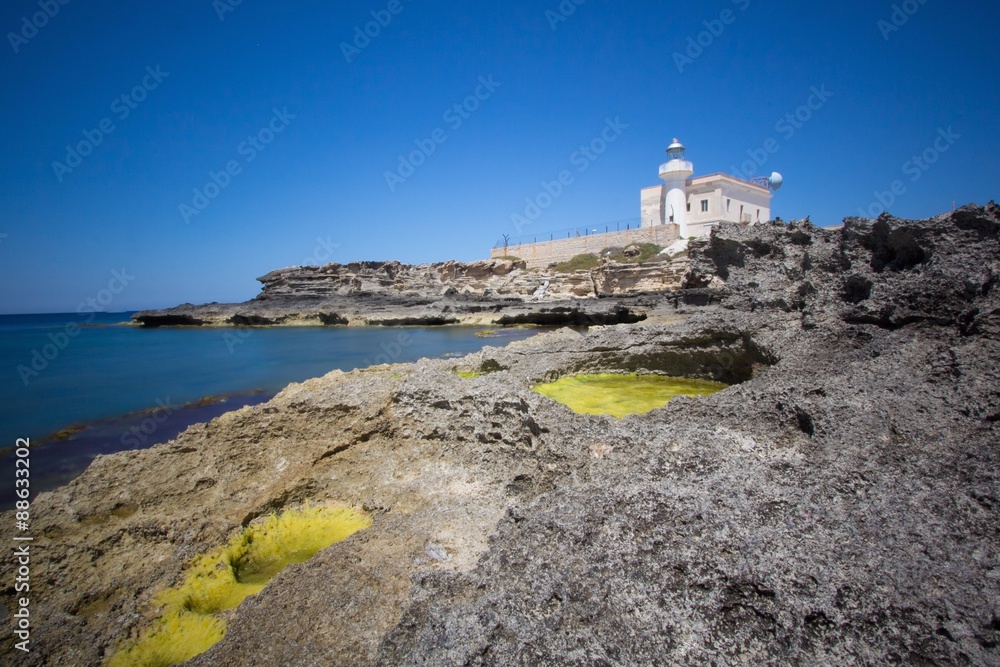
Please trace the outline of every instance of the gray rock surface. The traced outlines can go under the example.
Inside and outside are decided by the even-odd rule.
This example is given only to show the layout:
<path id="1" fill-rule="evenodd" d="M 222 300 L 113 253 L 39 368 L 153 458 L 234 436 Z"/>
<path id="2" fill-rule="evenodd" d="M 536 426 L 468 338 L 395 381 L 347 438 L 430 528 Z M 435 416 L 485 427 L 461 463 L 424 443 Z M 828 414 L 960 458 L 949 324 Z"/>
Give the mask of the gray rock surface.
<path id="1" fill-rule="evenodd" d="M 581 442 L 602 437 L 616 449 L 593 467 L 591 478 L 556 488 L 508 511 L 478 568 L 465 574 L 434 573 L 420 580 L 414 603 L 381 648 L 383 664 L 671 664 L 990 665 L 1000 663 L 1000 556 L 996 539 L 1000 347 L 997 339 L 1000 211 L 993 205 L 919 223 L 884 217 L 875 222 L 848 219 L 843 232 L 823 232 L 806 224 L 722 230 L 695 250 L 691 284 L 706 284 L 724 275 L 729 296 L 723 309 L 680 327 L 719 339 L 721 331 L 739 332 L 745 341 L 713 352 L 726 368 L 768 363 L 753 379 L 707 399 L 678 400 L 646 417 L 622 420 L 617 433 L 582 432 Z M 658 337 L 662 353 L 647 355 L 636 328 L 621 331 L 616 352 L 625 367 L 659 370 L 658 361 L 669 367 L 673 336 Z M 572 371 L 602 366 L 592 355 L 561 354 L 546 355 L 544 364 Z M 517 370 L 514 347 L 497 360 Z M 606 340 L 613 329 L 591 334 Z M 544 371 L 534 363 L 529 377 Z"/>
<path id="2" fill-rule="evenodd" d="M 672 300 L 704 303 L 687 322 L 669 327 L 645 323 L 553 332 L 455 360 L 432 360 L 331 375 L 288 387 L 270 403 L 233 412 L 152 450 L 101 457 L 76 481 L 34 502 L 40 541 L 34 653 L 16 658 L 24 665 L 93 664 L 141 625 L 151 595 L 177 580 L 186 562 L 263 513 L 307 501 L 352 503 L 373 513 L 372 527 L 281 573 L 266 589 L 230 614 L 228 636 L 191 665 L 1000 665 L 1000 438 L 1000 328 L 1000 209 L 993 203 L 924 221 L 848 219 L 843 230 L 820 230 L 806 223 L 724 226 L 692 247 L 687 289 Z M 583 371 L 640 371 L 724 380 L 734 385 L 710 397 L 675 400 L 660 410 L 624 419 L 579 415 L 531 391 L 537 381 Z M 0 635 L 2 655 L 11 656 L 9 626 Z M 0 562 L 1 580 L 12 581 L 12 564 Z M 486 373 L 462 380 L 456 369 Z"/>

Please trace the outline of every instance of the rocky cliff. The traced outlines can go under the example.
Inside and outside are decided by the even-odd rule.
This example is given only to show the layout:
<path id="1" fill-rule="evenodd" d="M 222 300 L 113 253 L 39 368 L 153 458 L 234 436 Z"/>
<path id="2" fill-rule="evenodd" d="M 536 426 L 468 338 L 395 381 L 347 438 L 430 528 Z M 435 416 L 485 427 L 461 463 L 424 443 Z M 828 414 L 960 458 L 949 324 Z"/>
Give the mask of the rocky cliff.
<path id="1" fill-rule="evenodd" d="M 664 258 L 642 264 L 604 263 L 594 270 L 560 273 L 526 269 L 522 261 L 492 260 L 469 263 L 452 262 L 415 266 L 392 262 L 367 262 L 281 269 L 257 279 L 264 285 L 258 298 L 243 304 L 184 305 L 169 310 L 138 312 L 133 318 L 143 326 L 260 325 L 380 325 L 509 324 L 513 323 L 572 324 L 633 322 L 647 318 L 660 301 L 642 297 L 680 288 L 687 270 L 686 257 L 674 261 Z"/>
<path id="2" fill-rule="evenodd" d="M 685 324 L 600 326 L 583 333 L 565 329 L 456 360 L 434 360 L 341 373 L 290 386 L 269 403 L 231 413 L 152 450 L 101 457 L 74 483 L 34 501 L 37 565 L 32 578 L 34 651 L 16 658 L 24 665 L 95 664 L 142 623 L 152 594 L 177 580 L 186 563 L 264 513 L 308 501 L 350 503 L 372 514 L 373 526 L 285 571 L 231 614 L 226 638 L 190 665 L 884 665 L 994 665 L 1000 663 L 1000 384 L 1000 207 L 990 204 L 923 221 L 847 219 L 843 230 L 820 230 L 807 223 L 722 227 L 693 248 L 685 285 L 705 303 Z M 538 380 L 587 372 L 641 371 L 720 380 L 733 386 L 709 397 L 674 400 L 663 409 L 622 419 L 576 414 L 531 390 Z M 10 624 L 4 625 L 0 653 L 12 660 Z M 1 560 L 1 581 L 13 582 L 13 560 Z M 464 380 L 455 370 L 478 371 L 482 376 Z"/>

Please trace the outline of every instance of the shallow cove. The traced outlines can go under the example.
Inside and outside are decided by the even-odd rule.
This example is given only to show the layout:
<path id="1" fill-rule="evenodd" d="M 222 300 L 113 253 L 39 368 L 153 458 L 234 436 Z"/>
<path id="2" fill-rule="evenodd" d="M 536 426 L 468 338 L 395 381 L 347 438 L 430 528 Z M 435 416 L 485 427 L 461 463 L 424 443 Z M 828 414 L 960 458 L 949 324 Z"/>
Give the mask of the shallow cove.
<path id="1" fill-rule="evenodd" d="M 263 524 L 250 526 L 230 540 L 227 545 L 196 558 L 187 570 L 182 583 L 159 593 L 154 600 L 160 608 L 157 618 L 134 640 L 127 643 L 105 663 L 110 667 L 167 667 L 185 662 L 209 649 L 224 637 L 227 624 L 216 614 L 236 607 L 246 598 L 261 591 L 273 577 L 290 564 L 304 562 L 321 550 L 369 526 L 370 518 L 348 507 L 307 507 L 269 516 Z"/>
<path id="2" fill-rule="evenodd" d="M 540 384 L 534 387 L 535 391 L 564 405 L 581 414 L 608 415 L 620 418 L 630 414 L 643 414 L 667 404 L 670 400 L 679 396 L 702 396 L 712 394 L 727 388 L 726 384 L 690 378 L 632 374 L 595 374 L 564 377 L 554 382 Z"/>

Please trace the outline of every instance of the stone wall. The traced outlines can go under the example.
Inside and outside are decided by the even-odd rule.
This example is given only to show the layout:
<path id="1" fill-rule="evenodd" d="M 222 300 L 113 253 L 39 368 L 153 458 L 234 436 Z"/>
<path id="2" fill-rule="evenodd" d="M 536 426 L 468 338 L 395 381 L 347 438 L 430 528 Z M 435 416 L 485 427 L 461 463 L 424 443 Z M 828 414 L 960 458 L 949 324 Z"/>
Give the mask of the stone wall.
<path id="1" fill-rule="evenodd" d="M 678 230 L 676 225 L 662 225 L 658 226 L 562 239 L 545 242 L 512 245 L 507 248 L 507 254 L 525 261 L 528 268 L 547 268 L 550 264 L 566 261 L 578 255 L 590 253 L 596 254 L 605 248 L 622 247 L 636 243 L 654 243 L 661 246 L 666 246 L 678 239 Z M 491 258 L 499 258 L 504 256 L 504 247 L 492 249 Z"/>

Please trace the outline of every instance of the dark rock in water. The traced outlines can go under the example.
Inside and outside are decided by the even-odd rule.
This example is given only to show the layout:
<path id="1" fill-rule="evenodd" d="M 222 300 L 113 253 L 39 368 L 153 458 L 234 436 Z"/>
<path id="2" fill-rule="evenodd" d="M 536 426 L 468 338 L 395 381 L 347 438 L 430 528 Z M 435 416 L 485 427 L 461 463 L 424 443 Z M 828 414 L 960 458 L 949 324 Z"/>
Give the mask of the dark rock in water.
<path id="1" fill-rule="evenodd" d="M 229 318 L 229 323 L 238 326 L 271 326 L 280 324 L 286 319 L 283 317 L 271 318 L 256 314 L 247 314 L 237 313 Z"/>
<path id="2" fill-rule="evenodd" d="M 530 312 L 513 315 L 506 315 L 496 320 L 496 324 L 504 326 L 523 324 L 529 324 L 547 326 L 591 326 L 640 322 L 646 319 L 646 315 L 642 313 L 637 313 L 623 306 L 619 306 L 608 310 L 588 310 L 577 307 L 563 307 L 541 308 L 535 312 Z"/>
<path id="3" fill-rule="evenodd" d="M 336 313 L 318 313 L 318 317 L 322 324 L 327 326 L 348 325 L 350 320 Z"/>
<path id="4" fill-rule="evenodd" d="M 132 318 L 137 322 L 144 327 L 155 328 L 165 326 L 201 326 L 207 322 L 193 315 L 180 313 L 166 313 L 162 314 L 144 313 L 138 313 Z"/>
<path id="5" fill-rule="evenodd" d="M 409 317 L 384 319 L 380 320 L 376 319 L 370 320 L 369 324 L 376 326 L 412 326 L 433 327 L 444 326 L 452 324 L 458 324 L 459 320 L 456 318 L 429 316 L 427 317 Z"/>
<path id="6" fill-rule="evenodd" d="M 708 301 L 685 322 L 671 326 L 643 323 L 558 331 L 465 357 L 333 374 L 290 387 L 266 404 L 225 415 L 150 450 L 99 458 L 76 482 L 34 501 L 31 516 L 49 566 L 32 583 L 35 650 L 18 664 L 94 664 L 140 626 L 154 592 L 176 581 L 186 563 L 264 513 L 304 502 L 348 502 L 373 514 L 372 527 L 285 571 L 228 616 L 226 638 L 190 665 L 709 665 L 1000 664 L 1000 433 L 1000 290 L 1000 209 L 993 203 L 922 221 L 848 219 L 842 230 L 822 230 L 807 223 L 724 226 L 692 246 L 687 286 Z M 646 415 L 621 418 L 579 415 L 531 390 L 534 384 L 569 374 L 597 372 L 661 373 L 724 381 L 732 387 L 704 398 L 680 398 Z M 0 559 L 0 578 L 13 582 L 13 561 Z M 681 297 L 673 294 L 658 297 L 669 310 Z M 488 373 L 472 380 L 456 375 L 464 369 Z M 13 657 L 9 631 L 0 652 Z M 0 598 L 11 609 L 10 588 Z"/>

